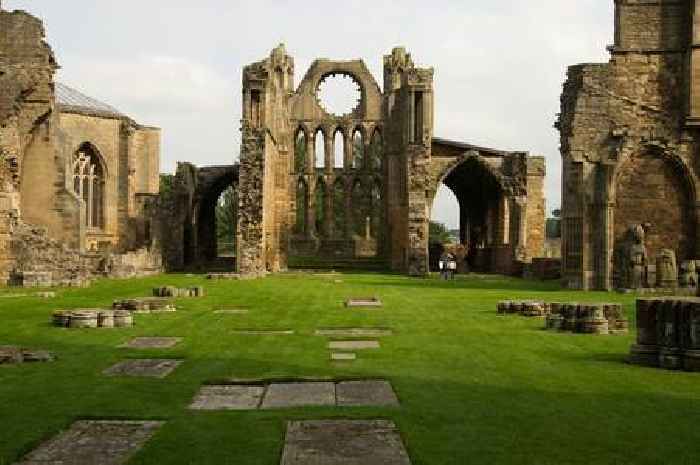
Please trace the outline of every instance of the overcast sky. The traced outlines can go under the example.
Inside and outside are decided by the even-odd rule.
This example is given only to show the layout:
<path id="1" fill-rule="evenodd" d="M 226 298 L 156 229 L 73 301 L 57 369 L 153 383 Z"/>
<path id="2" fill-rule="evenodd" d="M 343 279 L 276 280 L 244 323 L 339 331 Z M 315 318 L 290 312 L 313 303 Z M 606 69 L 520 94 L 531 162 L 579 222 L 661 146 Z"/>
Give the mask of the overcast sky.
<path id="1" fill-rule="evenodd" d="M 238 158 L 242 66 L 265 57 L 281 41 L 295 59 L 297 84 L 314 58 L 363 59 L 382 86 L 382 56 L 398 45 L 406 46 L 419 66 L 435 66 L 435 136 L 507 150 L 523 150 L 548 157 L 547 194 L 548 210 L 560 206 L 560 164 L 558 132 L 553 129 L 567 65 L 608 60 L 605 46 L 613 41 L 613 0 L 520 0 L 386 1 L 382 0 L 342 2 L 307 0 L 300 2 L 264 0 L 248 1 L 222 0 L 3 0 L 5 9 L 24 9 L 44 19 L 48 37 L 60 63 L 59 80 L 112 105 L 142 123 L 162 127 L 162 172 L 173 172 L 177 161 L 187 160 L 201 165 L 230 163 Z M 442 192 L 436 201 L 433 217 L 455 227 L 459 216 L 449 194 Z"/>

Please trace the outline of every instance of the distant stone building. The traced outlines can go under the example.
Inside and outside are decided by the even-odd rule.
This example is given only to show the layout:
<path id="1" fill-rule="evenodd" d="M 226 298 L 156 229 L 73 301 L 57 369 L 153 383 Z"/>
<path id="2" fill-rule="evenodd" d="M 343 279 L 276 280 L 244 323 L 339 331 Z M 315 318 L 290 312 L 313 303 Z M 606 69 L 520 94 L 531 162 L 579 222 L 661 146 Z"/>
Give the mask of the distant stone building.
<path id="1" fill-rule="evenodd" d="M 646 225 L 646 248 L 650 263 L 665 249 L 673 250 L 680 261 L 698 258 L 698 181 L 700 138 L 700 0 L 666 1 L 616 0 L 615 41 L 609 49 L 612 58 L 605 64 L 583 64 L 570 67 L 563 92 L 561 114 L 557 125 L 561 135 L 563 214 L 563 275 L 570 287 L 586 289 L 612 289 L 623 274 L 615 259 L 624 246 L 625 236 L 633 225 Z"/>
<path id="2" fill-rule="evenodd" d="M 159 191 L 160 130 L 142 126 L 113 108 L 53 81 L 58 65 L 49 45 L 45 43 L 43 25 L 39 20 L 22 11 L 0 11 L 0 282 L 14 282 L 25 285 L 78 284 L 95 275 L 126 274 L 160 270 L 160 255 L 151 251 L 150 225 L 152 213 L 145 212 Z"/>

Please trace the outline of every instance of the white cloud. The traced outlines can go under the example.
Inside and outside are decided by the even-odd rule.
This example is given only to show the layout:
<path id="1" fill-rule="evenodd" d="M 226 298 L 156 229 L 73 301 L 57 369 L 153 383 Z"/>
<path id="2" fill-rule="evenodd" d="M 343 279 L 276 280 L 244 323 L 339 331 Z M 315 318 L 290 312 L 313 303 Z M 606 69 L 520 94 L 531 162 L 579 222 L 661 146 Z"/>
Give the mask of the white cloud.
<path id="1" fill-rule="evenodd" d="M 555 208 L 560 203 L 558 135 L 552 126 L 559 109 L 559 97 L 567 66 L 581 62 L 606 60 L 605 45 L 613 39 L 613 2 L 596 0 L 563 1 L 559 0 L 444 0 L 424 1 L 359 0 L 339 5 L 323 1 L 242 0 L 123 0 L 117 2 L 86 0 L 4 0 L 5 8 L 26 8 L 46 20 L 48 35 L 63 68 L 60 75 L 70 84 L 136 117 L 139 121 L 163 127 L 163 167 L 173 169 L 175 160 L 191 160 L 199 164 L 228 163 L 239 152 L 240 75 L 243 65 L 264 58 L 275 45 L 284 41 L 296 62 L 296 82 L 300 81 L 314 58 L 363 58 L 381 86 L 381 57 L 395 45 L 406 45 L 418 64 L 436 67 L 436 135 L 504 149 L 525 150 L 548 157 L 547 206 Z M 437 215 L 456 216 L 442 200 L 436 204 Z"/>

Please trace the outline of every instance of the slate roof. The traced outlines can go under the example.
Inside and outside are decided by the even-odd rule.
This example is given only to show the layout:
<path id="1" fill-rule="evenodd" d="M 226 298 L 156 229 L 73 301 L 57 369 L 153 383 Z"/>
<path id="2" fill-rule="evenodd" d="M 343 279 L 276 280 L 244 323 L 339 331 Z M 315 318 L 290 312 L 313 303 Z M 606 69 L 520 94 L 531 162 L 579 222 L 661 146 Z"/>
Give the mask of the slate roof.
<path id="1" fill-rule="evenodd" d="M 76 113 L 102 117 L 115 118 L 124 118 L 126 116 L 114 107 L 88 96 L 64 84 L 57 82 L 55 86 L 56 102 L 60 111 L 68 113 Z"/>

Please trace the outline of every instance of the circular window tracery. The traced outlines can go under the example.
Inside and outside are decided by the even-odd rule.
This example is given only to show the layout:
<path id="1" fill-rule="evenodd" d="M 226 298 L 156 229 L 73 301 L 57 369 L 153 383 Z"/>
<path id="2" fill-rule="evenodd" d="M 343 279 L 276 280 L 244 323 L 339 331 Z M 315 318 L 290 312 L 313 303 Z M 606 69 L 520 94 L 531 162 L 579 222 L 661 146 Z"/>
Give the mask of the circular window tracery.
<path id="1" fill-rule="evenodd" d="M 352 75 L 345 73 L 333 73 L 323 77 L 320 81 L 317 89 L 316 96 L 319 104 L 326 113 L 336 116 L 345 116 L 353 113 L 360 105 L 362 97 L 361 87 L 359 83 Z"/>

